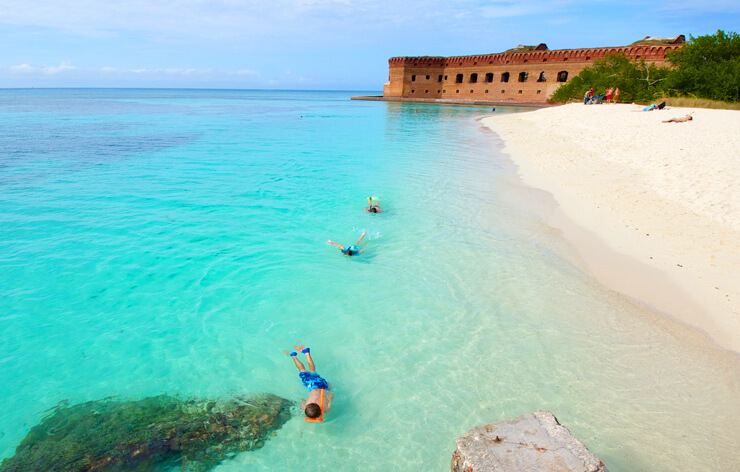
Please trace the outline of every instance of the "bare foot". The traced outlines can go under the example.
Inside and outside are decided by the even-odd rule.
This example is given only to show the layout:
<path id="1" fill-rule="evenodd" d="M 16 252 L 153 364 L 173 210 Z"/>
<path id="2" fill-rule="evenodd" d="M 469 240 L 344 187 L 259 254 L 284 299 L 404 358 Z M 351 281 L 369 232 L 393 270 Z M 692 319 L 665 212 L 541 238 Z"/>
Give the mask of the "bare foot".
<path id="1" fill-rule="evenodd" d="M 298 351 L 302 351 L 306 348 L 305 347 L 304 345 L 300 345 L 298 346 L 294 345 L 294 348 Z"/>
<path id="2" fill-rule="evenodd" d="M 285 350 L 281 351 L 287 356 L 289 356 L 292 354 L 289 351 Z"/>

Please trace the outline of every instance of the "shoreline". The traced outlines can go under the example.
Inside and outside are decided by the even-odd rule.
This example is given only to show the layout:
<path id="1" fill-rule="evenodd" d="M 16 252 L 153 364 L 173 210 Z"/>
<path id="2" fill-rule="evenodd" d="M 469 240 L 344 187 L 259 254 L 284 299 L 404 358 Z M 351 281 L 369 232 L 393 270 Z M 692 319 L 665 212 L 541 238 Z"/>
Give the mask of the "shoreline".
<path id="1" fill-rule="evenodd" d="M 404 103 L 423 103 L 443 105 L 462 105 L 485 106 L 501 106 L 510 107 L 537 108 L 542 108 L 556 106 L 547 103 L 533 102 L 518 102 L 510 100 L 496 100 L 472 99 L 424 98 L 392 97 L 385 97 L 381 95 L 379 96 L 351 96 L 350 100 L 369 101 L 378 101 Z"/>
<path id="2" fill-rule="evenodd" d="M 579 256 L 582 268 L 607 287 L 637 300 L 684 324 L 700 330 L 722 348 L 740 353 L 740 202 L 737 197 L 740 193 L 740 140 L 734 131 L 740 128 L 739 111 L 677 108 L 647 112 L 637 105 L 595 105 L 572 104 L 528 112 L 487 117 L 480 121 L 500 136 L 504 143 L 503 151 L 513 159 L 524 184 L 550 192 L 558 205 L 544 221 L 560 231 Z M 671 118 L 693 113 L 693 120 L 685 123 L 661 123 Z"/>

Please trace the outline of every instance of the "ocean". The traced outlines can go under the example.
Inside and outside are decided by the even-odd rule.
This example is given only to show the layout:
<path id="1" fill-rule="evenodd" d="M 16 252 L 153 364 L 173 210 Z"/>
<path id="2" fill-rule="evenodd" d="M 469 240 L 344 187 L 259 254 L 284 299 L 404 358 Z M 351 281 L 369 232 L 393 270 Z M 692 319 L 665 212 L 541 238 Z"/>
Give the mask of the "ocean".
<path id="1" fill-rule="evenodd" d="M 740 359 L 666 316 L 602 286 L 581 269 L 577 254 L 542 217 L 556 205 L 549 194 L 522 185 L 500 139 L 477 120 L 490 114 L 524 111 L 517 108 L 350 101 L 351 92 L 124 89 L 0 89 L 0 449 L 3 458 L 12 456 L 20 440 L 60 402 L 76 403 L 105 398 L 134 399 L 162 394 L 199 398 L 267 392 L 298 402 L 306 395 L 291 361 L 281 353 L 298 343 L 310 346 L 319 373 L 332 383 L 336 397 L 323 425 L 304 423 L 301 410 L 260 449 L 235 455 L 214 471 L 389 470 L 447 471 L 457 437 L 476 426 L 547 408 L 606 464 L 610 471 L 730 471 L 736 468 L 740 413 Z M 365 231 L 363 255 L 347 258 L 325 240 L 351 245 Z M 384 213 L 363 212 L 368 196 L 378 197 Z"/>

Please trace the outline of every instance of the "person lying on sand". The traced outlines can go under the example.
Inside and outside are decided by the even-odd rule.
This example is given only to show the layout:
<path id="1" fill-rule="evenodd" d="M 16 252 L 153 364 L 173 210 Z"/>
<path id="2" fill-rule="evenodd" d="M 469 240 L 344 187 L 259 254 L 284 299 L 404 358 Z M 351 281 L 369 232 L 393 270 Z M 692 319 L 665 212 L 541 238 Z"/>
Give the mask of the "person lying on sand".
<path id="1" fill-rule="evenodd" d="M 653 104 L 648 107 L 644 108 L 643 111 L 661 110 L 665 108 L 666 104 L 666 100 L 665 97 L 659 105 Z"/>
<path id="2" fill-rule="evenodd" d="M 344 255 L 348 256 L 352 256 L 363 252 L 365 251 L 358 246 L 360 242 L 366 234 L 364 231 L 358 239 L 355 244 L 347 248 L 337 243 L 327 239 L 327 243 L 335 246 L 339 248 Z"/>
<path id="3" fill-rule="evenodd" d="M 310 353 L 310 349 L 302 345 L 294 346 L 296 351 L 291 352 L 287 351 L 283 351 L 284 354 L 291 357 L 299 371 L 299 376 L 301 381 L 308 391 L 308 398 L 302 403 L 301 407 L 304 411 L 306 416 L 305 420 L 309 422 L 323 422 L 324 413 L 328 413 L 331 409 L 331 403 L 333 399 L 333 393 L 330 384 L 316 372 L 315 366 Z M 308 365 L 308 371 L 304 365 L 297 357 L 297 350 L 305 354 Z"/>
<path id="4" fill-rule="evenodd" d="M 683 117 L 677 118 L 670 118 L 672 119 L 662 121 L 663 123 L 676 122 L 676 123 L 681 122 L 685 122 L 690 121 L 693 119 L 691 114 L 688 114 Z"/>

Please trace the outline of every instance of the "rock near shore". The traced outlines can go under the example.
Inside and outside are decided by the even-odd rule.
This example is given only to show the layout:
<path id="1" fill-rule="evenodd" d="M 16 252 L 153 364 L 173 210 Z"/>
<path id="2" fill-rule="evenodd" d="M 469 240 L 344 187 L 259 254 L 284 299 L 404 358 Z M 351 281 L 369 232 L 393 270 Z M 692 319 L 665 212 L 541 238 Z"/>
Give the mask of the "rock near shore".
<path id="1" fill-rule="evenodd" d="M 97 400 L 71 406 L 61 404 L 39 424 L 32 428 L 17 448 L 15 456 L 5 459 L 0 465 L 0 472 L 40 472 L 63 471 L 98 472 L 144 472 L 156 470 L 178 470 L 182 472 L 206 472 L 233 454 L 260 448 L 268 438 L 290 418 L 291 401 L 269 394 L 216 399 L 186 400 L 166 395 L 128 401 L 113 399 Z"/>
<path id="2" fill-rule="evenodd" d="M 453 454 L 450 471 L 455 472 L 608 472 L 604 464 L 564 427 L 558 421 L 551 412 L 542 410 L 534 413 L 523 415 L 514 420 L 502 421 L 474 428 L 457 440 L 457 449 Z"/>

